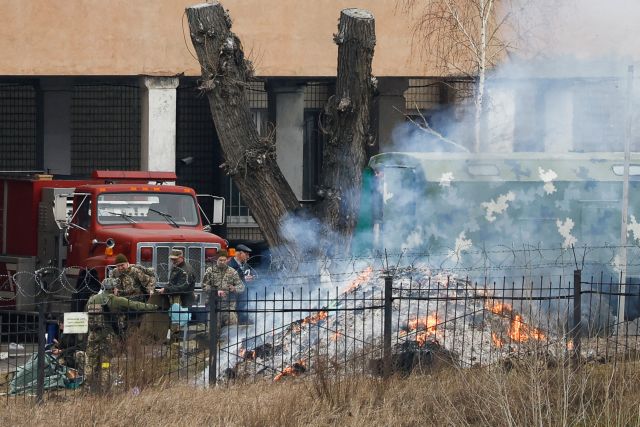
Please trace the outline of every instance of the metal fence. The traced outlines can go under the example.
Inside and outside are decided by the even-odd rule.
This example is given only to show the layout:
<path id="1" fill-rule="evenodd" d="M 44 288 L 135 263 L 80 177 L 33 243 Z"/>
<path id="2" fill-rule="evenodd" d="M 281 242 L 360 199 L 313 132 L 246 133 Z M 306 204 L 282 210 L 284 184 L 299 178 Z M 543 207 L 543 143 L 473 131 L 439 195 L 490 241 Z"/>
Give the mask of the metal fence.
<path id="1" fill-rule="evenodd" d="M 147 386 L 177 381 L 203 386 L 244 381 L 280 381 L 289 376 L 362 374 L 386 376 L 436 369 L 444 363 L 460 367 L 485 366 L 530 356 L 541 357 L 548 361 L 573 360 L 581 362 L 606 363 L 639 356 L 640 347 L 637 305 L 640 285 L 630 282 L 622 288 L 618 277 L 584 276 L 578 268 L 570 275 L 503 276 L 499 278 L 461 276 L 412 265 L 378 268 L 362 258 L 347 271 L 321 271 L 317 273 L 266 273 L 249 284 L 245 304 L 240 303 L 237 310 L 222 309 L 216 293 L 208 293 L 209 305 L 181 309 L 156 293 L 148 301 L 159 306 L 147 313 L 126 309 L 108 314 L 109 339 L 96 345 L 96 333 L 61 334 L 59 322 L 64 312 L 52 310 L 53 305 L 43 292 L 36 293 L 32 311 L 17 311 L 5 301 L 0 316 L 0 390 L 9 398 L 31 396 L 41 401 L 52 395 L 80 396 L 86 393 L 129 391 L 134 393 Z M 626 296 L 628 318 L 622 322 L 616 318 L 620 297 Z M 240 324 L 223 324 L 228 315 L 247 315 Z M 75 293 L 66 302 L 80 307 Z M 55 349 L 67 350 L 62 356 Z"/>

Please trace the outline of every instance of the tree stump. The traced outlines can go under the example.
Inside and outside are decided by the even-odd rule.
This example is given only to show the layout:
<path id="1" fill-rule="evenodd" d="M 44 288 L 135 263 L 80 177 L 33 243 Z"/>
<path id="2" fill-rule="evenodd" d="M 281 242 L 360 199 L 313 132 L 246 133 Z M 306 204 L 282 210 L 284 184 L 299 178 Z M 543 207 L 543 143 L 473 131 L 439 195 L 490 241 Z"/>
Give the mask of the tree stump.
<path id="1" fill-rule="evenodd" d="M 231 19 L 220 3 L 215 2 L 196 5 L 186 9 L 191 39 L 201 66 L 202 77 L 201 88 L 208 96 L 210 108 L 225 160 L 222 166 L 233 179 L 250 209 L 253 217 L 260 227 L 265 238 L 274 251 L 282 250 L 282 255 L 294 254 L 293 243 L 287 241 L 280 235 L 280 221 L 286 214 L 299 208 L 300 204 L 276 162 L 275 140 L 259 138 L 245 93 L 249 80 L 253 75 L 253 66 L 245 57 L 240 40 L 231 30 Z"/>
<path id="2" fill-rule="evenodd" d="M 360 9 L 344 9 L 341 13 L 337 32 L 333 38 L 338 47 L 338 59 L 336 93 L 328 100 L 323 119 L 323 126 L 329 137 L 323 152 L 322 183 L 319 194 L 323 199 L 320 209 L 321 215 L 327 226 L 336 233 L 332 236 L 343 241 L 330 243 L 344 251 L 349 251 L 352 236 L 358 217 L 363 170 L 366 165 L 366 145 L 372 142 L 370 131 L 370 114 L 375 81 L 371 74 L 375 42 L 375 21 L 371 12 Z"/>
<path id="3" fill-rule="evenodd" d="M 296 244 L 281 236 L 280 223 L 286 215 L 299 209 L 300 204 L 276 163 L 275 140 L 259 138 L 244 92 L 253 73 L 252 64 L 246 59 L 239 39 L 231 30 L 231 19 L 218 1 L 196 5 L 186 9 L 192 43 L 195 48 L 202 74 L 201 89 L 207 93 L 211 111 L 225 159 L 224 168 L 233 178 L 272 250 L 283 256 L 297 255 Z M 334 38 L 338 48 L 338 61 L 336 95 L 330 99 L 326 108 L 324 127 L 330 136 L 324 151 L 322 187 L 318 193 L 323 199 L 318 210 L 319 218 L 332 232 L 324 236 L 336 236 L 343 241 L 328 240 L 325 247 L 338 247 L 348 252 L 357 220 L 363 169 L 366 163 L 365 146 L 371 139 L 369 132 L 369 120 L 374 82 L 371 76 L 371 65 L 375 44 L 374 18 L 370 12 L 358 9 L 346 9 L 341 12 L 338 31 Z"/>

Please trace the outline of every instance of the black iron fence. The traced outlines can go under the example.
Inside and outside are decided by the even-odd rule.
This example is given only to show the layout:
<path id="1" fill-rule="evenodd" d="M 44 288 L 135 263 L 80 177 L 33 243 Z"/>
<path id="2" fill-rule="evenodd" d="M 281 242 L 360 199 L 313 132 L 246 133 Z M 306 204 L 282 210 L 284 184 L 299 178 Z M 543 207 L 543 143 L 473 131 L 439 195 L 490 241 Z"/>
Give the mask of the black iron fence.
<path id="1" fill-rule="evenodd" d="M 359 374 L 384 376 L 435 369 L 443 363 L 464 367 L 509 363 L 516 358 L 533 355 L 551 360 L 572 359 L 578 362 L 605 363 L 638 356 L 640 350 L 638 310 L 639 284 L 629 282 L 621 287 L 619 278 L 585 277 L 580 269 L 568 275 L 503 276 L 498 279 L 465 277 L 412 266 L 376 269 L 365 264 L 346 273 L 297 275 L 296 285 L 277 285 L 276 276 L 265 275 L 248 286 L 248 292 L 235 309 L 213 291 L 208 295 L 209 305 L 183 307 L 156 293 L 147 301 L 155 306 L 108 308 L 102 313 L 71 312 L 51 307 L 83 306 L 76 301 L 77 293 L 53 304 L 49 294 L 37 291 L 30 311 L 16 309 L 5 298 L 0 315 L 0 391 L 7 396 L 31 396 L 41 401 L 52 395 L 72 395 L 125 391 L 135 393 L 145 387 L 175 381 L 204 386 L 241 381 L 282 381 L 284 377 L 320 374 Z M 619 318 L 621 301 L 625 301 L 625 319 Z"/>

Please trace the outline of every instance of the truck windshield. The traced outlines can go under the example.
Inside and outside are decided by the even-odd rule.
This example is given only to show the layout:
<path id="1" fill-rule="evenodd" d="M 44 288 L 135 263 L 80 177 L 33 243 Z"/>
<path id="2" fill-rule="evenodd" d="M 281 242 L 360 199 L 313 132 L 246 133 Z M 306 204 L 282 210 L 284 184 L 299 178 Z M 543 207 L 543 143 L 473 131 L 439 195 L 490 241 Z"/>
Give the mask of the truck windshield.
<path id="1" fill-rule="evenodd" d="M 157 222 L 178 225 L 196 226 L 200 223 L 194 198 L 187 194 L 131 192 L 133 193 L 110 193 L 100 194 L 97 199 L 98 223 L 103 224 L 155 223 Z"/>

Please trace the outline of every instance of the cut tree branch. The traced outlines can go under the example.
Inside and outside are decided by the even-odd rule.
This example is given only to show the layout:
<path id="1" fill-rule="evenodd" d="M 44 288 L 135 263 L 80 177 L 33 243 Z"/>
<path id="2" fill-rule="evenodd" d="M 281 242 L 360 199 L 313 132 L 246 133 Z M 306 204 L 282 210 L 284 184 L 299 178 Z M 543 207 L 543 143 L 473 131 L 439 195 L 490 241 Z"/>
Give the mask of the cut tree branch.
<path id="1" fill-rule="evenodd" d="M 196 5 L 186 9 L 192 42 L 201 66 L 202 78 L 201 89 L 207 93 L 211 112 L 225 160 L 224 168 L 233 178 L 265 238 L 275 253 L 285 256 L 297 253 L 294 244 L 283 238 L 280 232 L 280 223 L 287 213 L 294 211 L 300 207 L 299 201 L 285 179 L 276 162 L 275 143 L 272 139 L 260 139 L 244 93 L 253 74 L 253 66 L 245 57 L 240 40 L 231 30 L 231 19 L 220 3 L 215 2 Z"/>

